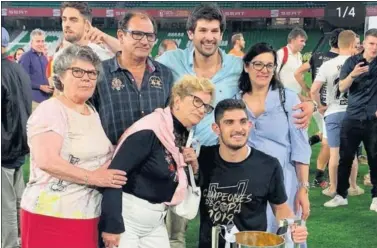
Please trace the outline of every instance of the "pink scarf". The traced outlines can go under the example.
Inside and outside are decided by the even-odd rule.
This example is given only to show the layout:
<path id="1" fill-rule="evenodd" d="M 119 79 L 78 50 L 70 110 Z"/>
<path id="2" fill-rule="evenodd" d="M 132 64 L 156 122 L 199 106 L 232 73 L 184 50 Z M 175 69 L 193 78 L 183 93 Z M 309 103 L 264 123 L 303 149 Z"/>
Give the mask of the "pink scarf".
<path id="1" fill-rule="evenodd" d="M 126 139 L 126 138 L 132 134 L 142 130 L 152 130 L 165 148 L 171 153 L 174 160 L 177 166 L 178 185 L 174 194 L 171 201 L 164 204 L 171 205 L 176 205 L 180 203 L 184 200 L 187 186 L 187 177 L 183 167 L 187 165 L 184 161 L 183 155 L 179 152 L 179 148 L 175 146 L 175 141 L 173 119 L 171 112 L 170 107 L 166 107 L 165 109 L 159 108 L 155 110 L 155 111 L 136 122 L 124 132 L 119 141 L 114 153 L 114 158 L 122 144 Z"/>

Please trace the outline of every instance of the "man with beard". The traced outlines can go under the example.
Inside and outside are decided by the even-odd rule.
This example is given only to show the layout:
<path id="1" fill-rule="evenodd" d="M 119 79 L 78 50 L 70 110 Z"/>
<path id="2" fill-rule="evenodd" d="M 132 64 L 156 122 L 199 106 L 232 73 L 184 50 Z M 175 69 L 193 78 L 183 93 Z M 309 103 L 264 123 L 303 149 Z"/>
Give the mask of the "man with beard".
<path id="1" fill-rule="evenodd" d="M 216 87 L 214 105 L 224 99 L 233 98 L 238 91 L 238 81 L 243 69 L 243 59 L 227 54 L 219 48 L 225 29 L 226 23 L 225 16 L 216 4 L 206 3 L 196 7 L 188 18 L 186 24 L 187 34 L 193 45 L 183 50 L 179 49 L 172 51 L 168 51 L 158 58 L 157 60 L 171 69 L 175 81 L 179 80 L 182 76 L 188 74 L 211 79 Z M 171 211 L 168 211 L 167 220 L 167 226 L 169 234 L 171 248 L 185 248 L 185 232 L 187 228 L 188 220 L 182 218 Z M 218 138 L 211 129 L 211 125 L 214 121 L 214 115 L 207 115 L 195 128 L 195 135 L 201 144 L 208 146 L 218 144 Z M 294 115 L 298 127 L 305 128 L 308 124 L 315 107 L 312 102 L 304 102 L 294 107 L 302 109 L 302 113 Z"/>
<path id="2" fill-rule="evenodd" d="M 215 123 L 211 125 L 213 130 L 219 138 L 219 145 L 202 148 L 198 159 L 200 172 L 199 177 L 200 185 L 203 193 L 200 205 L 200 227 L 199 248 L 211 248 L 211 231 L 213 226 L 220 225 L 226 225 L 228 230 L 232 229 L 240 231 L 266 231 L 267 225 L 266 211 L 268 202 L 272 205 L 277 221 L 288 218 L 296 218 L 287 202 L 282 169 L 277 159 L 247 145 L 247 139 L 252 125 L 248 118 L 245 104 L 241 100 L 227 99 L 218 103 L 215 109 Z M 306 227 L 300 226 L 293 229 L 292 238 L 295 243 L 301 243 L 305 241 L 308 235 Z M 186 161 L 197 158 L 192 148 L 183 150 L 183 154 Z M 220 238 L 220 248 L 224 247 L 224 239 Z"/>
<path id="3" fill-rule="evenodd" d="M 239 34 L 234 34 L 231 39 L 233 47 L 233 49 L 229 51 L 229 53 L 228 54 L 243 58 L 244 54 L 243 50 L 245 49 L 245 41 L 242 33 L 237 33 Z"/>
<path id="4" fill-rule="evenodd" d="M 64 38 L 63 43 L 63 47 L 67 47 L 70 43 L 84 46 L 85 45 L 91 47 L 95 51 L 102 61 L 111 58 L 113 54 L 120 50 L 120 46 L 119 41 L 115 38 L 109 35 L 104 33 L 91 25 L 92 19 L 92 11 L 89 6 L 87 2 L 64 2 L 61 7 L 62 19 L 62 27 Z M 106 50 L 97 44 L 102 43 L 106 45 L 111 51 Z M 54 59 L 61 53 L 62 49 L 54 55 Z"/>

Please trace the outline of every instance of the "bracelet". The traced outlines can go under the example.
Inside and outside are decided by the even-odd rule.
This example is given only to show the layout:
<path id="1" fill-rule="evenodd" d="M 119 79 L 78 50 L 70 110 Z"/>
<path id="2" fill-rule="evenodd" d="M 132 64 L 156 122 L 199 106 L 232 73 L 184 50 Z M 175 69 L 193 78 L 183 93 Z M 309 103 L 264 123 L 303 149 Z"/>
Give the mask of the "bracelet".
<path id="1" fill-rule="evenodd" d="M 307 194 L 309 191 L 310 186 L 309 182 L 299 182 L 298 185 L 298 189 L 302 188 L 306 189 Z"/>
<path id="2" fill-rule="evenodd" d="M 89 175 L 85 174 L 85 185 L 88 185 L 88 176 Z"/>
<path id="3" fill-rule="evenodd" d="M 318 104 L 313 100 L 307 100 L 307 102 L 309 102 L 313 103 L 314 107 L 314 108 L 313 112 L 317 112 L 318 110 Z"/>

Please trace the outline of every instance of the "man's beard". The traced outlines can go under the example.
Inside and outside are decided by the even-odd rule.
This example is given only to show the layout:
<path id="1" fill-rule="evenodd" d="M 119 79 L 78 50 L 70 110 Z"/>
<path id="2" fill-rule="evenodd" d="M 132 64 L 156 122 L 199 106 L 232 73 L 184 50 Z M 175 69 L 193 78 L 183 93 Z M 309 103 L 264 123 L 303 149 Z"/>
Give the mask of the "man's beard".
<path id="1" fill-rule="evenodd" d="M 222 135 L 219 136 L 221 137 L 219 137 L 224 145 L 228 148 L 234 151 L 237 151 L 242 148 L 247 144 L 247 138 L 243 144 L 239 144 L 235 145 L 229 143 L 224 139 Z"/>
<path id="2" fill-rule="evenodd" d="M 81 40 L 82 36 L 79 35 L 79 34 L 76 34 L 72 35 L 68 35 L 64 37 L 65 40 L 73 44 L 74 44 Z"/>
<path id="3" fill-rule="evenodd" d="M 214 48 L 213 52 L 209 53 L 207 52 L 203 49 L 202 49 L 201 45 L 202 47 L 202 43 L 200 43 L 199 47 L 198 47 L 194 45 L 196 49 L 196 51 L 198 51 L 202 56 L 206 57 L 210 57 L 215 54 L 218 50 L 219 46 L 219 44 L 215 44 L 215 48 Z"/>

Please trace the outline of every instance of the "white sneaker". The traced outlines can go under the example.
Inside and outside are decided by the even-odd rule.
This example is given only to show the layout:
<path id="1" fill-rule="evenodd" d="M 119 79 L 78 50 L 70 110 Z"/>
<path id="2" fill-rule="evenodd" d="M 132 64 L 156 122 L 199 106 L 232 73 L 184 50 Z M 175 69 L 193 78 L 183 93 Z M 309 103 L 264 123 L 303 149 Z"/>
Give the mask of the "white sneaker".
<path id="1" fill-rule="evenodd" d="M 322 191 L 322 194 L 333 198 L 334 197 L 336 196 L 336 192 L 332 192 L 330 191 L 330 187 L 328 187 Z"/>
<path id="2" fill-rule="evenodd" d="M 374 197 L 370 206 L 370 210 L 375 211 L 377 212 L 377 197 Z"/>
<path id="3" fill-rule="evenodd" d="M 350 187 L 348 190 L 348 195 L 351 196 L 356 196 L 364 194 L 366 192 L 360 187 L 358 186 L 355 188 Z"/>
<path id="4" fill-rule="evenodd" d="M 338 195 L 336 195 L 333 199 L 329 201 L 324 204 L 325 207 L 335 207 L 348 205 L 348 199 L 344 199 L 342 196 Z"/>

